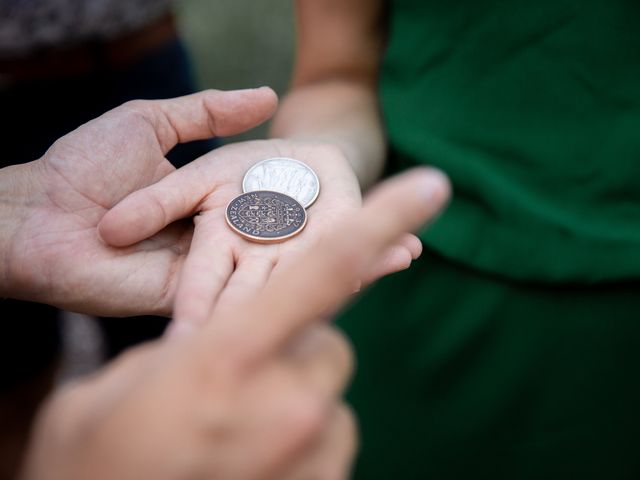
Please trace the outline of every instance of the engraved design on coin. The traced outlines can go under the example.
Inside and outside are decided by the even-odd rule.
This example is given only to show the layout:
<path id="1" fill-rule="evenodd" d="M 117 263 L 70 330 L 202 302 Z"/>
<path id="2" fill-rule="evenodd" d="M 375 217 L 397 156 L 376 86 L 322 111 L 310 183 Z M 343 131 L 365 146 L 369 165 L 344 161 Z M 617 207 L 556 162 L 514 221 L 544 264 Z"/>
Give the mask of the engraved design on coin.
<path id="1" fill-rule="evenodd" d="M 238 234 L 249 240 L 261 243 L 274 243 L 283 241 L 298 234 L 306 226 L 307 216 L 304 207 L 294 199 L 282 193 L 270 191 L 254 191 L 242 194 L 232 200 L 227 207 L 226 212 L 227 223 Z"/>
<path id="2" fill-rule="evenodd" d="M 283 193 L 293 198 L 306 208 L 313 204 L 319 194 L 320 184 L 317 175 L 309 166 L 295 159 L 283 157 L 277 157 L 264 160 L 256 164 L 247 171 L 243 180 L 242 187 L 244 192 L 248 192 L 260 190 L 267 190 Z"/>

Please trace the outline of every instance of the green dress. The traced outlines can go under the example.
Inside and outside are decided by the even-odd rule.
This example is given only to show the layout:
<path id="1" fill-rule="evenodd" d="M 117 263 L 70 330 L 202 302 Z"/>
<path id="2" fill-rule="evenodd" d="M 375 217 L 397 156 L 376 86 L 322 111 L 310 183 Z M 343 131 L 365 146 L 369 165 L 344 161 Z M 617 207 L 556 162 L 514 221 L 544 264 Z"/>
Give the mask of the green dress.
<path id="1" fill-rule="evenodd" d="M 446 213 L 422 236 L 426 253 L 409 271 L 391 276 L 368 290 L 337 322 L 355 343 L 359 368 L 348 397 L 358 414 L 363 438 L 355 475 L 359 479 L 405 479 L 640 478 L 640 227 L 640 3 L 636 0 L 460 0 L 394 0 L 389 3 L 390 36 L 381 76 L 381 102 L 391 145 L 390 172 L 420 164 L 434 164 L 451 175 L 455 196 Z"/>

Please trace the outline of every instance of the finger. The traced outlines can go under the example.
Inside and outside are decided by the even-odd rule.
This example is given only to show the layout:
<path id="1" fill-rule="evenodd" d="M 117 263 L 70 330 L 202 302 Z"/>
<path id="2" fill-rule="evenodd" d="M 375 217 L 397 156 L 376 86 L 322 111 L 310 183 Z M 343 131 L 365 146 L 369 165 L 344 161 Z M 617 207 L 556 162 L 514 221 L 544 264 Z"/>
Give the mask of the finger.
<path id="1" fill-rule="evenodd" d="M 227 437 L 229 441 L 217 446 L 216 464 L 211 465 L 216 478 L 279 478 L 278 473 L 283 471 L 314 443 L 322 433 L 327 422 L 331 417 L 335 403 L 306 388 L 300 388 L 300 380 L 280 363 L 267 361 L 250 377 L 252 381 L 244 382 L 244 386 L 233 399 L 232 417 L 233 425 L 233 435 Z M 220 464 L 219 458 L 225 458 L 231 470 L 222 472 L 215 466 Z M 213 434 L 211 438 L 218 438 Z"/>
<path id="2" fill-rule="evenodd" d="M 397 244 L 405 247 L 409 252 L 412 260 L 415 260 L 421 256 L 423 248 L 422 242 L 416 235 L 410 234 L 403 234 L 399 239 Z"/>
<path id="3" fill-rule="evenodd" d="M 409 234 L 404 234 L 397 242 L 386 249 L 366 273 L 362 280 L 362 285 L 365 286 L 387 275 L 401 271 L 409 268 L 413 260 L 417 259 L 420 255 L 422 251 L 422 243 L 415 235 Z"/>
<path id="4" fill-rule="evenodd" d="M 227 308 L 231 308 L 243 302 L 251 302 L 262 288 L 267 282 L 276 264 L 276 259 L 269 255 L 240 255 L 234 270 L 216 304 L 216 309 L 222 313 Z"/>
<path id="5" fill-rule="evenodd" d="M 187 323 L 198 326 L 205 323 L 220 293 L 225 286 L 234 269 L 233 252 L 227 242 L 217 240 L 217 234 L 212 226 L 212 222 L 196 224 L 191 246 L 180 275 L 180 279 L 176 293 L 174 309 L 174 323 Z M 178 325 L 172 325 L 173 329 Z"/>
<path id="6" fill-rule="evenodd" d="M 107 244 L 117 247 L 123 247 L 132 245 L 152 236 L 176 220 L 194 215 L 196 209 L 206 194 L 216 190 L 216 184 L 204 181 L 200 170 L 201 164 L 199 160 L 195 161 L 171 173 L 154 184 L 136 191 L 126 197 L 105 214 L 98 225 L 98 230 L 101 237 Z"/>
<path id="7" fill-rule="evenodd" d="M 264 362 L 259 370 L 252 372 L 251 379 L 234 399 L 234 410 L 236 414 L 235 431 L 227 450 L 218 452 L 238 469 L 219 476 L 227 478 L 280 478 L 279 472 L 289 471 L 302 455 L 314 446 L 319 446 L 328 429 L 333 431 L 336 427 L 336 412 L 337 402 L 331 388 L 321 391 L 317 388 L 309 388 L 310 383 L 303 375 L 303 369 L 292 369 L 296 361 L 307 365 L 311 359 L 320 357 L 325 359 L 343 357 L 342 365 L 335 361 L 326 363 L 346 372 L 350 350 L 345 340 L 327 326 L 307 336 L 299 343 L 290 347 L 285 358 Z M 350 457 L 349 448 L 340 448 L 340 455 L 332 455 L 333 459 L 341 463 L 342 456 Z M 351 432 L 343 427 L 338 430 L 348 438 Z M 312 370 L 306 371 L 317 378 Z M 246 458 L 251 458 L 251 462 L 245 462 Z"/>
<path id="8" fill-rule="evenodd" d="M 317 324 L 309 327 L 291 341 L 284 350 L 282 360 L 294 374 L 299 377 L 301 384 L 322 396 L 328 398 L 340 395 L 353 372 L 353 358 L 352 349 L 346 338 L 334 328 L 324 324 Z"/>
<path id="9" fill-rule="evenodd" d="M 176 144 L 218 136 L 226 136 L 241 133 L 260 124 L 272 116 L 277 106 L 277 95 L 268 87 L 261 88 L 229 91 L 208 90 L 190 95 L 164 100 L 139 100 L 130 102 L 122 107 L 132 109 L 144 117 L 154 128 L 159 143 L 165 155 Z"/>
<path id="10" fill-rule="evenodd" d="M 73 380 L 62 389 L 64 399 L 72 398 L 75 400 L 62 402 L 72 409 L 66 419 L 72 418 L 89 420 L 99 417 L 109 409 L 113 407 L 114 402 L 146 376 L 148 371 L 156 366 L 159 351 L 157 343 L 149 342 L 130 349 L 126 351 L 104 367 L 97 373 L 86 378 Z"/>
<path id="11" fill-rule="evenodd" d="M 348 479 L 357 447 L 357 429 L 354 415 L 346 405 L 343 404 L 335 408 L 335 412 L 320 438 L 313 445 L 306 454 L 297 461 L 282 478 L 282 480 L 304 480 L 308 479 L 329 480 L 335 480 Z"/>
<path id="12" fill-rule="evenodd" d="M 353 291 L 353 287 L 377 256 L 404 233 L 415 230 L 436 214 L 444 205 L 449 195 L 449 184 L 444 175 L 436 170 L 422 168 L 405 173 L 385 182 L 368 197 L 364 206 L 355 216 L 336 226 L 333 235 L 326 238 L 311 252 L 302 256 L 289 267 L 273 273 L 270 280 L 252 302 L 237 306 L 235 313 L 211 324 L 207 340 L 228 351 L 228 358 L 239 363 L 256 361 L 275 350 L 324 312 L 343 302 Z"/>
<path id="13" fill-rule="evenodd" d="M 150 122 L 165 153 L 177 143 L 219 135 L 235 134 L 257 125 L 271 116 L 277 105 L 275 94 L 268 88 L 227 92 L 209 91 L 169 100 L 133 102 L 133 107 Z M 202 198 L 216 186 L 202 180 L 201 162 L 196 161 L 168 175 L 158 182 L 125 198 L 105 214 L 98 225 L 98 233 L 107 244 L 119 247 L 131 245 L 151 236 L 175 220 L 191 215 Z"/>

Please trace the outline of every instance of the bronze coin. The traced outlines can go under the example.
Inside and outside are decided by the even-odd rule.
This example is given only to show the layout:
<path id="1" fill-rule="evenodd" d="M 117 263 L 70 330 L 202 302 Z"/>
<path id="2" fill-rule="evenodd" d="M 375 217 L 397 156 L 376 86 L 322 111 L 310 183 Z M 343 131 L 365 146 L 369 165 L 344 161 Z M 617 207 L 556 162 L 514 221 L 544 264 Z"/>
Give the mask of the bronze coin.
<path id="1" fill-rule="evenodd" d="M 271 191 L 260 190 L 241 194 L 232 200 L 227 207 L 226 212 L 227 223 L 237 233 L 248 240 L 260 243 L 274 243 L 283 241 L 298 234 L 306 225 L 307 217 L 304 207 L 294 199 L 282 193 Z"/>

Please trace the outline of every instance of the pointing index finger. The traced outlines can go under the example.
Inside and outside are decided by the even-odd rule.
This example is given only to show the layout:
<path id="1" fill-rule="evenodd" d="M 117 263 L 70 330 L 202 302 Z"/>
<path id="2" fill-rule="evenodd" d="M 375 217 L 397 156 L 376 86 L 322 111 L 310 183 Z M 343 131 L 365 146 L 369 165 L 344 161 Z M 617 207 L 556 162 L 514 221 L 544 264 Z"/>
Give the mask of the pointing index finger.
<path id="1" fill-rule="evenodd" d="M 416 230 L 443 207 L 449 197 L 449 184 L 443 174 L 432 169 L 420 168 L 385 182 L 368 197 L 361 211 L 347 223 L 342 223 L 313 250 L 307 252 L 285 267 L 276 270 L 262 290 L 252 298 L 245 299 L 232 309 L 226 306 L 224 312 L 216 311 L 205 331 L 205 338 L 212 351 L 224 350 L 224 357 L 241 365 L 258 361 L 281 348 L 294 336 L 329 309 L 334 309 L 351 296 L 354 285 L 383 250 L 404 233 Z"/>

